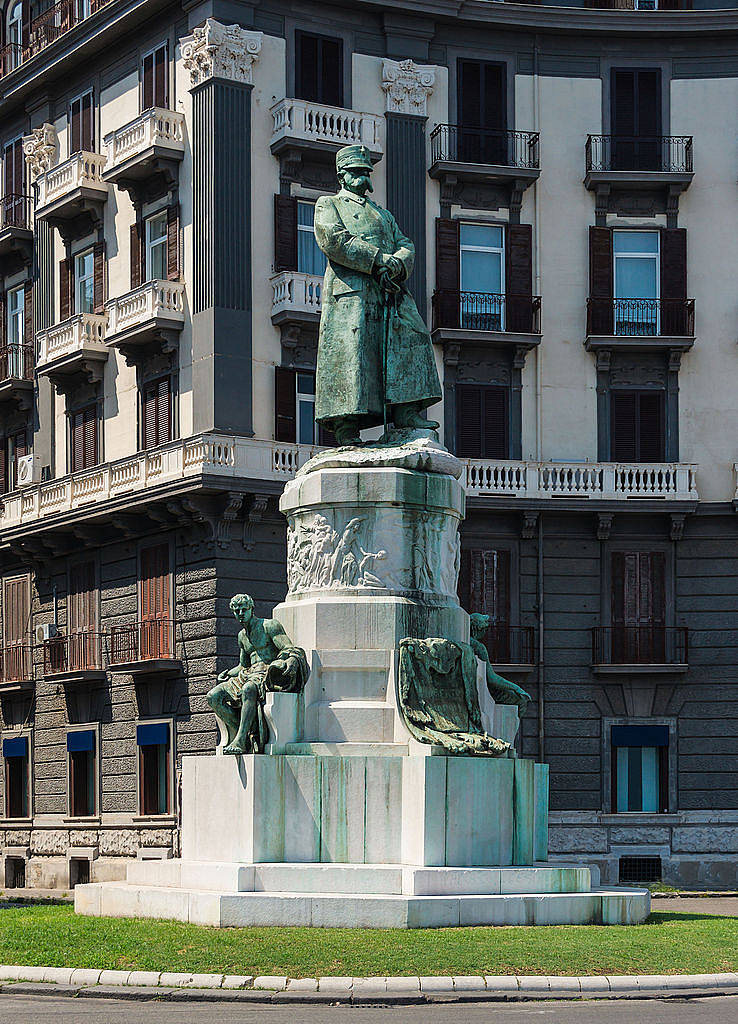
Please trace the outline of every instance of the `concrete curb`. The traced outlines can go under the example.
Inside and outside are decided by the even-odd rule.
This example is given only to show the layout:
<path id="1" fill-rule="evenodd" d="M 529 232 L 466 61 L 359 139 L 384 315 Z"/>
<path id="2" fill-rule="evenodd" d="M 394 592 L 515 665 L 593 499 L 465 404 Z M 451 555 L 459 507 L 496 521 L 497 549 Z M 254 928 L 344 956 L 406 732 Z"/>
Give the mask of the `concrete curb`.
<path id="1" fill-rule="evenodd" d="M 580 977 L 534 976 L 382 977 L 368 978 L 326 977 L 318 979 L 290 979 L 284 976 L 242 976 L 211 974 L 11 966 L 0 966 L 0 993 L 142 1000 L 150 999 L 223 1001 L 376 1004 L 399 1004 L 447 1001 L 481 1001 L 655 998 L 738 995 L 738 973 L 660 976 L 598 976 Z"/>

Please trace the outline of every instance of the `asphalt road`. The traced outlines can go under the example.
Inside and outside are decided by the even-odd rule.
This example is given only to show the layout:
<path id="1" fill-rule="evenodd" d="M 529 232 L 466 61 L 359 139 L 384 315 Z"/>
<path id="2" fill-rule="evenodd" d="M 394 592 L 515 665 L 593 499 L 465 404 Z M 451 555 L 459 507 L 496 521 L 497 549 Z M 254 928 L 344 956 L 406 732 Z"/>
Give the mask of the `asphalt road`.
<path id="1" fill-rule="evenodd" d="M 638 1000 L 509 1004 L 464 1004 L 381 1007 L 312 1007 L 305 1005 L 255 1006 L 233 1003 L 191 1003 L 141 1002 L 80 998 L 29 997 L 0 994 L 0 1024 L 134 1024 L 150 1022 L 178 1024 L 483 1024 L 534 1024 L 634 1024 L 734 1024 L 738 1018 L 738 997 L 716 997 L 688 1000 Z"/>

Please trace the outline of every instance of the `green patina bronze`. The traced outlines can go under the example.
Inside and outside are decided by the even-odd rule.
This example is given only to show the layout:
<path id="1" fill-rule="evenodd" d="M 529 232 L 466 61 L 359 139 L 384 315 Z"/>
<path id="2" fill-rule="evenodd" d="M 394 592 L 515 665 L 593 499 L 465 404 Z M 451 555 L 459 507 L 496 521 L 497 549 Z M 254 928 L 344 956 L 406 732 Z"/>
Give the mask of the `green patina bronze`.
<path id="1" fill-rule="evenodd" d="M 219 674 L 217 684 L 207 695 L 209 705 L 226 727 L 228 742 L 223 753 L 230 754 L 262 753 L 269 738 L 269 729 L 264 713 L 265 694 L 270 691 L 297 693 L 303 690 L 309 672 L 305 652 L 292 644 L 280 623 L 274 619 L 263 619 L 253 614 L 254 601 L 248 594 L 237 594 L 230 600 L 230 607 L 242 627 L 238 635 L 239 660 L 237 665 Z"/>
<path id="2" fill-rule="evenodd" d="M 439 401 L 442 395 L 429 332 L 405 284 L 414 266 L 414 243 L 402 234 L 392 214 L 369 199 L 371 162 L 364 146 L 346 146 L 336 154 L 336 167 L 341 188 L 337 195 L 323 196 L 316 202 L 314 228 L 318 244 L 328 259 L 322 293 L 322 308 L 316 372 L 316 420 L 334 432 L 339 445 L 359 444 L 359 430 L 391 421 L 398 428 L 438 428 L 438 424 L 423 418 L 420 412 Z"/>
<path id="3" fill-rule="evenodd" d="M 531 699 L 529 694 L 516 684 L 497 673 L 491 665 L 488 652 L 482 640 L 489 627 L 489 616 L 481 613 L 471 613 L 470 618 L 470 629 L 471 635 L 470 644 L 476 656 L 486 663 L 487 687 L 491 697 L 497 704 L 512 705 L 517 705 L 520 718 L 524 713 Z"/>
<path id="4" fill-rule="evenodd" d="M 477 691 L 477 660 L 475 652 L 470 645 L 439 638 L 418 639 L 405 637 L 399 644 L 399 704 L 406 725 L 411 734 L 421 742 L 441 746 L 450 754 L 494 757 L 505 756 L 511 747 L 508 743 L 487 734 L 483 729 Z"/>

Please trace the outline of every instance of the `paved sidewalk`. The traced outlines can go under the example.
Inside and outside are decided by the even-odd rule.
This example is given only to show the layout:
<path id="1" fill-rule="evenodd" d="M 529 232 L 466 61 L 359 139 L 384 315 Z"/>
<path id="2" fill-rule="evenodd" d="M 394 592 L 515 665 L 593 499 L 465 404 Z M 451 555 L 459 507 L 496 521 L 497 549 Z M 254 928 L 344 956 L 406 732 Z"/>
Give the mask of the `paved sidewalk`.
<path id="1" fill-rule="evenodd" d="M 377 1004 L 396 1004 L 444 1001 L 491 1001 L 565 999 L 670 998 L 690 995 L 709 996 L 738 994 L 738 973 L 703 975 L 569 977 L 521 976 L 419 977 L 289 979 L 283 976 L 260 977 L 188 973 L 5 966 L 0 966 L 0 993 L 39 994 L 142 1000 L 152 999 L 275 1002 Z"/>
<path id="2" fill-rule="evenodd" d="M 661 897 L 652 894 L 651 911 L 674 913 L 690 913 L 717 916 L 733 916 L 738 917 L 738 896 L 675 896 Z"/>

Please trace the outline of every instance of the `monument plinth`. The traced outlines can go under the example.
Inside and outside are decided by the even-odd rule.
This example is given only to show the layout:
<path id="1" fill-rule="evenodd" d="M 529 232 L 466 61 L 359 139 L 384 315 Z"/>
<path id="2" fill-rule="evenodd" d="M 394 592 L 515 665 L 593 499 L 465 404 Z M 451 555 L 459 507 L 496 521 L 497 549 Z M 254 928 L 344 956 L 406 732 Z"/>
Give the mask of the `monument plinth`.
<path id="1" fill-rule="evenodd" d="M 287 596 L 268 620 L 257 617 L 249 595 L 236 595 L 230 604 L 239 622 L 238 663 L 222 672 L 207 698 L 222 724 L 223 740 L 217 757 L 184 757 L 182 774 L 182 860 L 130 865 L 127 882 L 76 886 L 75 908 L 86 914 L 171 917 L 204 924 L 411 927 L 486 924 L 636 923 L 645 920 L 651 907 L 647 890 L 593 890 L 588 867 L 548 865 L 548 766 L 517 757 L 514 742 L 529 695 L 494 672 L 480 639 L 487 619 L 474 615 L 474 636 L 457 596 L 464 498 L 460 462 L 441 445 L 422 411 L 441 397 L 430 338 L 405 284 L 415 252 L 389 213 L 367 199 L 371 162 L 363 147 L 346 147 L 336 158 L 342 190 L 316 205 L 316 236 L 329 261 L 324 286 L 317 377 L 317 417 L 336 434 L 340 447 L 318 454 L 286 486 L 279 506 L 287 519 Z M 361 445 L 359 430 L 385 422 L 381 442 Z"/>

